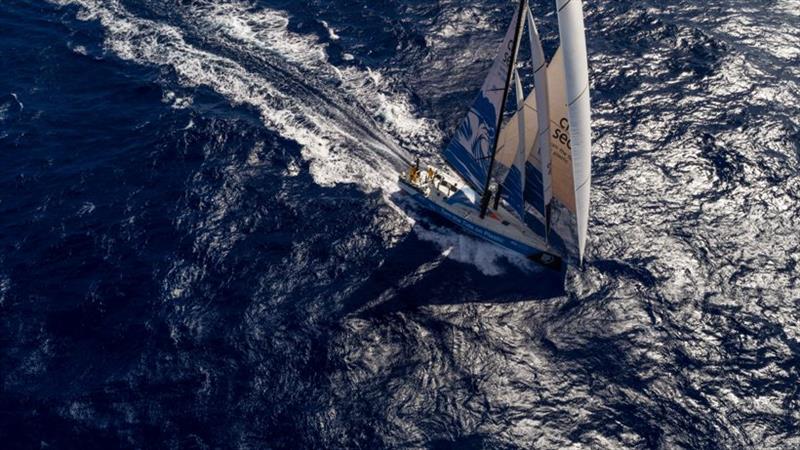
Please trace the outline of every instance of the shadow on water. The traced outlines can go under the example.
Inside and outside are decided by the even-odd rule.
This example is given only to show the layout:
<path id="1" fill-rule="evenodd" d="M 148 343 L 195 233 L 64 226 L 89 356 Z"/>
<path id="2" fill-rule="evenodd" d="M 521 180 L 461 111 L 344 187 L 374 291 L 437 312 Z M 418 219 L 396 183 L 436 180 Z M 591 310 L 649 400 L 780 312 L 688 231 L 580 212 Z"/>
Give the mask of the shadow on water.
<path id="1" fill-rule="evenodd" d="M 442 250 L 434 243 L 421 239 L 416 231 L 410 233 L 391 250 L 384 261 L 361 286 L 346 299 L 343 310 L 345 314 L 356 312 L 376 314 L 411 309 L 422 306 L 476 303 L 507 303 L 531 300 L 543 300 L 565 295 L 565 269 L 558 271 L 549 270 L 530 262 L 528 267 L 521 267 L 501 256 L 492 263 L 502 269 L 500 274 L 494 276 L 486 275 L 475 265 L 454 260 L 444 256 Z M 391 200 L 417 221 L 414 229 L 445 228 L 461 234 L 457 227 L 436 214 L 418 207 L 403 194 L 399 192 L 392 195 Z"/>

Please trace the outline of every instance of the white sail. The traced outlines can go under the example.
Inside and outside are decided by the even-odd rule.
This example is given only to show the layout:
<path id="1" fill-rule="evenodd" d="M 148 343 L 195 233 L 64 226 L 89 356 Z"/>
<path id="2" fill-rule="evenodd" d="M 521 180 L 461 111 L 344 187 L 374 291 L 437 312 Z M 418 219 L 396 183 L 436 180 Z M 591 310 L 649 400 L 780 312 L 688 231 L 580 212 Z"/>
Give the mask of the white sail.
<path id="1" fill-rule="evenodd" d="M 570 138 L 570 126 L 565 81 L 565 74 L 562 49 L 558 48 L 547 69 L 550 131 L 549 135 L 551 166 L 551 178 L 552 194 L 561 204 L 574 213 L 575 209 L 575 196 L 572 165 L 572 154 Z"/>
<path id="2" fill-rule="evenodd" d="M 515 84 L 515 89 L 517 108 L 517 114 L 519 115 L 518 128 L 518 132 L 519 136 L 515 161 L 516 163 L 522 158 L 522 164 L 524 164 L 526 154 L 530 147 L 528 142 L 529 136 L 526 131 L 526 121 L 525 100 L 524 93 L 520 77 L 519 72 L 515 70 L 514 78 Z M 514 165 L 520 165 L 519 162 Z"/>
<path id="3" fill-rule="evenodd" d="M 582 0 L 556 0 L 561 44 L 563 51 L 563 61 L 568 109 L 574 191 L 579 257 L 582 264 L 587 235 L 591 179 L 591 139 L 588 64 L 582 6 Z"/>
<path id="4" fill-rule="evenodd" d="M 519 117 L 517 125 L 519 135 L 513 165 L 504 187 L 514 191 L 505 193 L 505 199 L 516 213 L 519 218 L 524 220 L 525 211 L 524 198 L 524 188 L 526 183 L 525 174 L 525 169 L 526 155 L 528 151 L 532 146 L 531 137 L 535 136 L 536 130 L 527 131 L 528 125 L 526 118 L 525 97 L 519 73 L 515 70 L 514 74 L 517 109 L 516 113 Z M 519 179 L 518 184 L 516 179 Z"/>
<path id="5" fill-rule="evenodd" d="M 548 89 L 547 64 L 537 29 L 530 8 L 527 12 L 528 33 L 530 42 L 532 64 L 534 69 L 534 80 L 538 127 L 537 154 L 542 181 L 543 201 L 542 208 L 549 203 L 552 196 L 550 152 L 550 138 Z"/>
<path id="6" fill-rule="evenodd" d="M 535 116 L 535 95 L 530 95 L 525 99 L 519 75 L 515 72 L 515 79 L 516 111 L 508 121 L 501 129 L 495 161 L 496 165 L 494 179 L 503 186 L 503 197 L 522 220 L 524 216 L 524 190 L 526 185 L 525 168 L 525 162 L 528 154 L 534 146 L 534 139 L 530 138 L 537 136 L 537 124 Z"/>
<path id="7" fill-rule="evenodd" d="M 499 164 L 510 167 L 513 163 L 519 150 L 519 146 L 523 143 L 522 137 L 525 136 L 523 147 L 525 147 L 525 153 L 526 159 L 531 153 L 535 139 L 530 138 L 538 135 L 538 129 L 536 99 L 535 93 L 531 92 L 521 105 L 517 100 L 517 110 L 502 128 L 500 134 L 496 159 Z M 530 156 L 538 158 L 538 154 Z"/>

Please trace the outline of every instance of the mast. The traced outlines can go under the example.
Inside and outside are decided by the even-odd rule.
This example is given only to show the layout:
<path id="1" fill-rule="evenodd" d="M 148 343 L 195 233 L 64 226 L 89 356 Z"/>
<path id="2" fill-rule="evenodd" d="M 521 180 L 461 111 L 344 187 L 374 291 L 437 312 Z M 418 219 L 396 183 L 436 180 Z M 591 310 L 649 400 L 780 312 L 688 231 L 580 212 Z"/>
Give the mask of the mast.
<path id="1" fill-rule="evenodd" d="M 500 105 L 500 113 L 498 117 L 495 135 L 488 172 L 486 177 L 481 205 L 480 218 L 484 218 L 489 205 L 488 198 L 491 194 L 489 189 L 492 178 L 492 172 L 494 167 L 496 154 L 499 141 L 500 131 L 505 111 L 505 105 L 507 101 L 509 89 L 513 74 L 513 68 L 516 60 L 522 28 L 522 24 L 524 24 L 524 14 L 527 4 L 527 0 L 521 0 L 517 17 L 517 24 L 511 52 L 509 56 L 508 69 L 503 94 L 502 101 Z"/>

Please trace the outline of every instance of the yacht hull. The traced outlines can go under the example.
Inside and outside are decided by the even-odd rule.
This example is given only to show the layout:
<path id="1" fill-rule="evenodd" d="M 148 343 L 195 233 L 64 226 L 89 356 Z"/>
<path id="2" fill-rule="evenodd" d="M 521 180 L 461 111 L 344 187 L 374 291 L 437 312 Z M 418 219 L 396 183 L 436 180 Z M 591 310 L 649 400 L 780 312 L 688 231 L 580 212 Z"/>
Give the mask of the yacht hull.
<path id="1" fill-rule="evenodd" d="M 513 225 L 496 217 L 479 218 L 478 215 L 448 203 L 445 196 L 437 189 L 424 189 L 409 182 L 401 176 L 399 183 L 404 192 L 423 207 L 443 217 L 467 233 L 518 253 L 548 268 L 555 270 L 560 270 L 563 259 L 543 242 L 538 242 L 532 238 L 527 239 L 511 229 Z"/>

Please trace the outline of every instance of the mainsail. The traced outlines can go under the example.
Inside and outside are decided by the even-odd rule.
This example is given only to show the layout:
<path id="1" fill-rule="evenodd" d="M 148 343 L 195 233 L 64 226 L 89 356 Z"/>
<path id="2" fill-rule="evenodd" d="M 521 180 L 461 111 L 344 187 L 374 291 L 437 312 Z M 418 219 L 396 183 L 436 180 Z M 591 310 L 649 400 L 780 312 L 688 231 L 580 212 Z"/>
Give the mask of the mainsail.
<path id="1" fill-rule="evenodd" d="M 443 154 L 448 162 L 479 194 L 483 194 L 489 179 L 489 173 L 493 164 L 501 116 L 506 98 L 512 68 L 516 57 L 522 21 L 521 16 L 527 5 L 527 0 L 522 0 L 519 10 L 515 14 L 507 31 L 499 52 L 493 63 L 478 95 Z"/>

